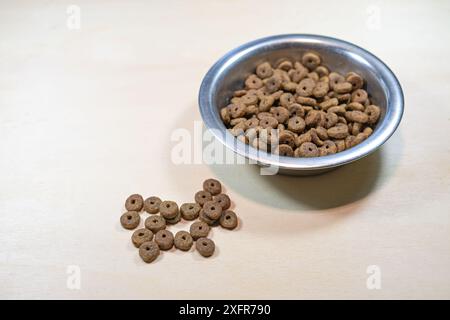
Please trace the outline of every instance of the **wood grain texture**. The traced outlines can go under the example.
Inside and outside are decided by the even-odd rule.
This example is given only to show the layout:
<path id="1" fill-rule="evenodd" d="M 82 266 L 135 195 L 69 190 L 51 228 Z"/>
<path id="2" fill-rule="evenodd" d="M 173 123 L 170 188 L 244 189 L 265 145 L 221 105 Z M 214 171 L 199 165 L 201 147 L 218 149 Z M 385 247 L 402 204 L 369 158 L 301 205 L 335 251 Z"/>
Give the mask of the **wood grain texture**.
<path id="1" fill-rule="evenodd" d="M 450 126 L 449 1 L 354 1 L 338 2 L 284 1 L 285 10 L 278 7 L 282 2 L 240 1 L 36 1 L 1 2 L 0 16 L 0 298 L 67 298 L 133 298 L 144 299 L 223 298 L 300 299 L 321 298 L 450 298 Z M 257 168 L 247 165 L 222 166 L 202 164 L 174 165 L 171 161 L 171 134 L 179 127 L 194 132 L 194 121 L 200 121 L 196 96 L 203 75 L 220 56 L 233 47 L 259 37 L 282 33 L 313 33 L 334 36 L 356 43 L 377 55 L 393 69 L 403 86 L 406 101 L 404 118 L 397 133 L 375 154 L 345 167 L 317 177 L 300 178 L 260 175 Z M 134 192 L 188 203 L 208 176 L 222 180 L 242 221 L 238 231 L 212 230 L 218 252 L 210 259 L 201 258 L 196 252 L 164 252 L 153 265 L 143 264 L 130 240 L 131 232 L 121 229 L 119 220 L 126 197 Z M 381 290 L 368 290 L 366 268 L 372 264 L 381 267 Z M 81 28 L 73 31 L 66 26 L 68 5 L 77 4 L 81 10 Z M 81 267 L 81 290 L 71 290 L 66 286 L 69 265 Z M 171 230 L 187 229 L 189 224 L 183 223 Z M 348 12 L 344 18 L 335 12 Z"/>

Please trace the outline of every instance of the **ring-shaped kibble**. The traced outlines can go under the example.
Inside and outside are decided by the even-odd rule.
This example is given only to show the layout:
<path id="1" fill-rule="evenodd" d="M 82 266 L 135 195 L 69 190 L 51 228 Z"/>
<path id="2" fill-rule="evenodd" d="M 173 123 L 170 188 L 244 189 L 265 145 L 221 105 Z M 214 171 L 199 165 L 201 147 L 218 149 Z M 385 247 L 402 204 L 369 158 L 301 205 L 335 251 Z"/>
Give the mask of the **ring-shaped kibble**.
<path id="1" fill-rule="evenodd" d="M 371 124 L 375 124 L 378 120 L 380 116 L 381 112 L 381 108 L 375 105 L 370 105 L 366 107 L 365 112 L 368 116 L 368 123 Z"/>
<path id="2" fill-rule="evenodd" d="M 326 96 L 329 90 L 329 85 L 328 83 L 323 81 L 318 81 L 320 82 L 317 82 L 314 88 L 312 93 L 314 97 L 319 98 Z"/>
<path id="3" fill-rule="evenodd" d="M 245 84 L 248 89 L 258 89 L 262 87 L 263 85 L 263 81 L 256 75 L 252 74 L 246 79 Z"/>
<path id="4" fill-rule="evenodd" d="M 312 52 L 306 52 L 302 57 L 302 64 L 308 68 L 309 70 L 313 70 L 317 68 L 320 64 L 321 63 L 321 59 L 320 56 Z"/>
<path id="5" fill-rule="evenodd" d="M 288 129 L 293 132 L 296 133 L 300 133 L 304 130 L 305 126 L 305 122 L 302 117 L 294 116 L 288 120 Z"/>
<path id="6" fill-rule="evenodd" d="M 294 83 L 298 83 L 299 82 L 307 76 L 308 72 L 308 71 L 305 67 L 301 67 L 297 69 L 292 69 L 289 71 L 289 75 L 291 79 Z"/>
<path id="7" fill-rule="evenodd" d="M 204 222 L 202 221 L 195 221 L 190 227 L 190 233 L 193 239 L 196 240 L 203 237 L 207 237 L 210 231 L 210 226 Z"/>
<path id="8" fill-rule="evenodd" d="M 292 149 L 295 145 L 295 135 L 291 134 L 293 133 L 288 130 L 286 130 L 284 131 L 279 133 L 278 142 L 280 145 L 284 144 L 289 145 Z"/>
<path id="9" fill-rule="evenodd" d="M 215 226 L 217 224 L 217 220 L 213 220 L 208 217 L 205 213 L 203 209 L 202 208 L 199 214 L 199 220 L 204 222 L 210 226 Z"/>
<path id="10" fill-rule="evenodd" d="M 368 122 L 369 118 L 367 114 L 361 111 L 347 111 L 345 114 L 345 118 L 350 122 L 356 122 L 363 123 L 363 124 Z"/>
<path id="11" fill-rule="evenodd" d="M 334 86 L 345 81 L 345 79 L 343 76 L 336 72 L 331 72 L 328 77 L 329 77 L 329 84 L 331 89 L 334 89 Z"/>
<path id="12" fill-rule="evenodd" d="M 268 62 L 266 62 L 259 64 L 256 68 L 256 72 L 257 76 L 263 79 L 270 77 L 273 75 L 273 70 L 271 66 Z"/>
<path id="13" fill-rule="evenodd" d="M 196 248 L 199 253 L 204 257 L 208 257 L 212 256 L 215 250 L 215 246 L 214 242 L 210 239 L 206 238 L 199 238 L 196 242 Z"/>
<path id="14" fill-rule="evenodd" d="M 151 196 L 144 201 L 144 211 L 151 214 L 155 214 L 159 212 L 159 207 L 162 201 L 159 197 L 153 196 Z"/>
<path id="15" fill-rule="evenodd" d="M 285 123 L 289 118 L 289 111 L 287 108 L 283 107 L 272 107 L 270 110 L 270 111 L 275 119 L 277 120 L 279 124 Z"/>
<path id="16" fill-rule="evenodd" d="M 145 228 L 149 229 L 150 230 L 154 233 L 158 233 L 157 232 L 166 228 L 166 223 L 165 219 L 161 216 L 157 215 L 153 216 L 151 216 L 146 219 L 145 222 Z"/>
<path id="17" fill-rule="evenodd" d="M 158 231 L 155 235 L 155 241 L 161 250 L 168 250 L 172 248 L 174 243 L 174 238 L 173 233 L 166 229 Z"/>
<path id="18" fill-rule="evenodd" d="M 195 198 L 195 202 L 202 206 L 208 201 L 212 200 L 212 194 L 208 192 L 203 190 L 197 192 L 194 197 Z"/>
<path id="19" fill-rule="evenodd" d="M 327 133 L 329 137 L 336 139 L 342 139 L 346 138 L 349 134 L 348 130 L 348 126 L 344 124 L 339 124 L 339 123 L 335 125 L 335 126 L 328 129 L 327 128 Z"/>
<path id="20" fill-rule="evenodd" d="M 296 93 L 300 96 L 304 97 L 308 97 L 311 96 L 315 87 L 315 82 L 314 80 L 309 78 L 304 78 L 306 79 L 301 80 L 298 85 L 297 88 Z"/>
<path id="21" fill-rule="evenodd" d="M 292 103 L 288 108 L 289 114 L 291 116 L 295 115 L 303 118 L 305 114 L 305 112 L 303 108 L 300 104 L 296 103 Z"/>
<path id="22" fill-rule="evenodd" d="M 221 216 L 219 222 L 222 227 L 227 229 L 231 230 L 236 228 L 238 224 L 238 220 L 237 216 L 233 211 L 229 210 L 225 211 L 224 211 Z"/>
<path id="23" fill-rule="evenodd" d="M 325 128 L 328 129 L 336 125 L 338 121 L 338 117 L 335 113 L 331 112 L 327 112 L 326 117 Z"/>
<path id="24" fill-rule="evenodd" d="M 183 219 L 188 220 L 193 220 L 198 218 L 201 207 L 198 203 L 183 203 L 180 208 L 180 212 L 182 216 Z"/>
<path id="25" fill-rule="evenodd" d="M 251 118 L 247 120 L 246 119 L 245 125 L 246 123 L 247 128 L 254 128 L 258 126 L 259 124 L 259 119 L 257 117 L 253 117 Z"/>
<path id="26" fill-rule="evenodd" d="M 134 246 L 138 248 L 145 242 L 151 241 L 153 238 L 153 232 L 148 229 L 144 228 L 142 228 L 133 232 L 131 239 Z"/>
<path id="27" fill-rule="evenodd" d="M 281 83 L 281 79 L 275 76 L 272 76 L 265 81 L 265 87 L 268 93 L 273 93 L 280 89 Z"/>
<path id="28" fill-rule="evenodd" d="M 185 231 L 178 231 L 175 235 L 174 240 L 174 244 L 176 248 L 181 250 L 184 251 L 188 251 L 192 246 L 194 241 L 190 233 Z"/>
<path id="29" fill-rule="evenodd" d="M 233 104 L 229 105 L 229 111 L 232 119 L 233 118 L 237 118 L 244 117 L 246 113 L 246 108 L 245 104 L 241 104 L 237 103 L 239 104 Z"/>
<path id="30" fill-rule="evenodd" d="M 178 205 L 173 201 L 164 201 L 160 203 L 160 208 L 159 210 L 161 215 L 166 219 L 173 219 L 178 215 L 179 211 Z"/>
<path id="31" fill-rule="evenodd" d="M 138 194 L 132 194 L 127 198 L 125 203 L 125 207 L 127 211 L 137 211 L 137 212 L 141 211 L 143 207 L 144 201 L 142 196 Z"/>
<path id="32" fill-rule="evenodd" d="M 247 94 L 240 98 L 241 99 L 240 101 L 246 106 L 253 105 L 257 103 L 258 103 L 258 96 L 256 94 L 252 94 L 248 93 Z"/>
<path id="33" fill-rule="evenodd" d="M 354 90 L 361 89 L 363 86 L 364 85 L 364 81 L 362 77 L 357 74 L 353 72 L 349 72 L 346 76 L 346 81 L 352 84 L 353 91 Z"/>
<path id="34" fill-rule="evenodd" d="M 214 179 L 208 179 L 203 182 L 203 190 L 210 193 L 212 195 L 216 195 L 221 193 L 222 189 L 221 183 L 218 180 Z"/>
<path id="35" fill-rule="evenodd" d="M 278 125 L 278 121 L 272 116 L 267 116 L 260 120 L 260 126 L 263 128 L 271 128 L 275 129 Z"/>
<path id="36" fill-rule="evenodd" d="M 319 151 L 317 147 L 314 143 L 310 142 L 304 142 L 300 147 L 296 149 L 295 156 L 298 157 L 316 157 L 319 155 Z"/>
<path id="37" fill-rule="evenodd" d="M 295 98 L 293 94 L 289 93 L 283 93 L 280 97 L 280 105 L 284 107 L 287 107 L 293 103 L 295 103 Z"/>
<path id="38" fill-rule="evenodd" d="M 275 101 L 274 97 L 270 95 L 269 95 L 261 98 L 259 104 L 259 111 L 261 112 L 265 112 L 269 110 L 274 103 Z"/>
<path id="39" fill-rule="evenodd" d="M 222 193 L 218 195 L 217 195 L 212 199 L 221 206 L 222 210 L 226 210 L 230 208 L 231 204 L 231 200 L 228 195 Z"/>
<path id="40" fill-rule="evenodd" d="M 128 211 L 123 214 L 122 215 L 120 218 L 121 225 L 126 229 L 130 229 L 128 230 L 134 229 L 139 225 L 140 221 L 140 216 L 138 212 L 134 211 Z"/>
<path id="41" fill-rule="evenodd" d="M 353 88 L 352 84 L 348 82 L 344 81 L 345 82 L 338 83 L 334 85 L 334 91 L 339 94 L 345 94 L 351 92 Z"/>
<path id="42" fill-rule="evenodd" d="M 327 155 L 330 154 L 335 154 L 337 151 L 337 147 L 335 143 L 333 141 L 329 140 L 325 140 L 322 145 L 321 149 L 325 150 Z"/>
<path id="43" fill-rule="evenodd" d="M 203 210 L 205 214 L 208 218 L 212 220 L 216 220 L 220 218 L 222 211 L 222 206 L 215 201 L 213 200 L 206 202 L 203 207 Z"/>
<path id="44" fill-rule="evenodd" d="M 363 104 L 365 103 L 368 98 L 368 95 L 366 91 L 362 89 L 358 89 L 354 91 L 353 90 L 351 101 L 353 102 L 357 102 Z"/>
<path id="45" fill-rule="evenodd" d="M 315 71 L 319 76 L 321 78 L 329 75 L 329 70 L 324 66 L 318 66 L 315 70 Z"/>
<path id="46" fill-rule="evenodd" d="M 172 225 L 178 223 L 181 219 L 181 214 L 179 211 L 178 213 L 174 218 L 168 219 L 164 219 L 166 220 L 166 224 L 168 224 Z"/>
<path id="47" fill-rule="evenodd" d="M 320 121 L 321 119 L 321 115 L 319 111 L 317 110 L 310 110 L 307 114 L 305 118 L 305 122 L 306 126 L 313 127 L 317 125 Z"/>
<path id="48" fill-rule="evenodd" d="M 281 144 L 277 146 L 274 151 L 274 154 L 276 154 L 280 156 L 285 156 L 292 157 L 294 154 L 294 152 L 291 146 L 285 144 Z"/>
<path id="49" fill-rule="evenodd" d="M 150 241 L 141 244 L 139 248 L 139 254 L 141 258 L 144 262 L 149 263 L 153 262 L 159 256 L 160 252 L 159 246 L 154 242 Z"/>

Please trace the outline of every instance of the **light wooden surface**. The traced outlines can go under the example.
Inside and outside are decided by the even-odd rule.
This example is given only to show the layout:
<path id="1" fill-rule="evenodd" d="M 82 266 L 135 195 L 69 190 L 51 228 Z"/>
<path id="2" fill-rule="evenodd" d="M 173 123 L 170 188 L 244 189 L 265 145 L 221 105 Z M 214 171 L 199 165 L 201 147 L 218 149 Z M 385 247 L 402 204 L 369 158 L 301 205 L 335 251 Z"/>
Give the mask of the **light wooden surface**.
<path id="1" fill-rule="evenodd" d="M 180 298 L 328 298 L 450 298 L 450 72 L 449 55 L 450 4 L 446 1 L 275 1 L 38 1 L 1 2 L 0 12 L 0 298 L 134 298 L 151 299 Z M 202 76 L 221 55 L 235 46 L 259 37 L 282 33 L 313 33 L 333 36 L 356 43 L 377 55 L 391 67 L 404 87 L 406 107 L 401 127 L 381 150 L 366 159 L 321 176 L 306 178 L 261 175 L 254 166 L 176 165 L 171 162 L 171 134 L 179 127 L 194 132 L 194 121 L 200 121 L 196 97 Z M 203 259 L 196 253 L 164 252 L 155 264 L 144 265 L 130 242 L 130 233 L 118 225 L 125 198 L 135 192 L 183 202 L 191 200 L 204 178 L 220 178 L 236 205 L 235 209 L 242 219 L 240 229 L 231 233 L 217 228 L 211 233 L 218 250 L 211 259 Z M 381 289 L 367 289 L 367 267 L 376 264 L 381 272 Z M 80 289 L 71 287 L 72 266 L 80 269 Z M 74 12 L 81 12 L 80 29 L 74 29 Z M 189 227 L 185 222 L 172 230 Z"/>

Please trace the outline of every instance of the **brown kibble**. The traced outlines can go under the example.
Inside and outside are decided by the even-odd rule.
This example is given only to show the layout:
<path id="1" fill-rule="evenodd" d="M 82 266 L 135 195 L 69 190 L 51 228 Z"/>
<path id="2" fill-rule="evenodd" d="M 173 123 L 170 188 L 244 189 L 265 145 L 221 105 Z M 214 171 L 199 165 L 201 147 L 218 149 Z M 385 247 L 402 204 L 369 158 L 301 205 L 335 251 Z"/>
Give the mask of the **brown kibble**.
<path id="1" fill-rule="evenodd" d="M 270 110 L 270 111 L 275 119 L 279 122 L 277 123 L 285 123 L 289 118 L 290 113 L 289 112 L 287 108 L 281 107 L 272 107 Z"/>
<path id="2" fill-rule="evenodd" d="M 247 94 L 240 98 L 241 103 L 245 105 L 246 106 L 253 105 L 257 104 L 259 99 L 255 92 L 255 94 L 247 93 Z"/>
<path id="3" fill-rule="evenodd" d="M 228 124 L 230 122 L 231 118 L 230 109 L 227 107 L 225 107 L 221 109 L 220 113 L 222 121 L 226 124 Z"/>
<path id="4" fill-rule="evenodd" d="M 347 111 L 345 114 L 345 119 L 346 117 L 347 121 L 353 122 L 366 123 L 368 122 L 368 116 L 366 113 L 359 111 Z"/>
<path id="5" fill-rule="evenodd" d="M 304 143 L 305 142 L 311 142 L 312 138 L 311 137 L 311 132 L 309 131 L 305 133 L 298 136 L 295 142 L 297 147 L 298 147 Z"/>
<path id="6" fill-rule="evenodd" d="M 348 136 L 348 129 L 347 125 L 343 125 L 337 124 L 337 125 L 328 129 L 327 132 L 329 137 L 337 139 L 343 139 Z"/>
<path id="7" fill-rule="evenodd" d="M 279 134 L 279 144 L 281 145 L 286 144 L 284 145 L 288 145 L 292 148 L 296 147 L 295 146 L 295 135 L 291 132 L 288 130 L 284 131 Z"/>
<path id="8" fill-rule="evenodd" d="M 144 211 L 151 214 L 155 214 L 159 212 L 159 207 L 162 201 L 159 197 L 153 196 L 148 198 L 144 201 Z"/>
<path id="9" fill-rule="evenodd" d="M 320 65 L 321 61 L 320 56 L 312 52 L 306 52 L 302 57 L 302 64 L 308 68 L 309 70 L 313 70 L 317 68 Z"/>
<path id="10" fill-rule="evenodd" d="M 256 75 L 253 74 L 246 78 L 245 85 L 247 89 L 257 89 L 261 88 L 264 85 L 262 80 Z"/>
<path id="11" fill-rule="evenodd" d="M 315 81 L 309 78 L 308 78 L 301 80 L 297 87 L 296 93 L 300 96 L 307 97 L 311 96 L 315 87 Z"/>
<path id="12" fill-rule="evenodd" d="M 157 215 L 153 216 L 151 216 L 146 219 L 145 222 L 145 228 L 149 229 L 150 230 L 154 233 L 158 233 L 157 232 L 166 228 L 166 223 L 165 219 L 161 216 Z"/>
<path id="13" fill-rule="evenodd" d="M 347 108 L 345 108 L 349 111 L 364 111 L 365 109 L 365 107 L 360 103 L 356 102 L 352 102 L 348 104 L 347 103 Z"/>
<path id="14" fill-rule="evenodd" d="M 151 241 L 153 238 L 153 234 L 150 230 L 143 228 L 140 229 L 136 230 L 133 234 L 131 238 L 132 242 L 134 245 L 134 246 L 138 248 L 145 242 Z"/>
<path id="15" fill-rule="evenodd" d="M 216 195 L 221 193 L 222 188 L 221 184 L 218 180 L 214 179 L 208 179 L 203 182 L 203 190 L 211 194 L 212 195 Z"/>
<path id="16" fill-rule="evenodd" d="M 243 104 L 232 104 L 228 106 L 228 107 L 230 111 L 230 114 L 232 118 L 240 118 L 245 116 L 246 112 L 246 106 Z"/>
<path id="17" fill-rule="evenodd" d="M 134 229 L 139 225 L 140 221 L 140 216 L 138 212 L 134 211 L 127 211 L 129 212 L 125 212 L 120 218 L 121 225 L 126 229 L 130 229 L 128 230 Z"/>
<path id="18" fill-rule="evenodd" d="M 282 69 L 280 70 L 288 71 L 293 68 L 293 65 L 291 61 L 287 60 L 283 60 L 277 65 L 277 69 Z"/>
<path id="19" fill-rule="evenodd" d="M 315 71 L 319 76 L 321 78 L 329 75 L 329 70 L 324 66 L 318 66 L 315 70 Z"/>
<path id="20" fill-rule="evenodd" d="M 319 111 L 317 110 L 312 110 L 308 112 L 305 118 L 305 122 L 307 126 L 312 127 L 316 125 L 320 122 L 321 118 L 321 115 Z"/>
<path id="21" fill-rule="evenodd" d="M 378 120 L 380 116 L 381 112 L 381 110 L 378 106 L 374 105 L 370 105 L 366 107 L 365 112 L 366 113 L 368 117 L 368 121 L 366 121 L 370 124 L 375 124 Z"/>
<path id="22" fill-rule="evenodd" d="M 168 219 L 172 219 L 176 217 L 178 215 L 179 211 L 178 205 L 173 201 L 165 201 L 161 202 L 159 211 L 160 211 L 161 216 L 163 216 L 166 220 Z"/>
<path id="23" fill-rule="evenodd" d="M 345 81 L 345 78 L 343 76 L 336 72 L 332 72 L 329 74 L 330 84 L 330 88 L 333 89 L 334 89 L 334 86 Z"/>
<path id="24" fill-rule="evenodd" d="M 325 128 L 328 129 L 334 126 L 338 123 L 338 118 L 337 114 L 336 114 L 332 112 L 327 112 L 326 117 Z"/>
<path id="25" fill-rule="evenodd" d="M 268 93 L 273 93 L 280 89 L 281 83 L 281 81 L 279 77 L 273 76 L 271 77 L 265 81 L 265 87 Z"/>
<path id="26" fill-rule="evenodd" d="M 267 116 L 269 117 L 264 117 L 264 118 L 260 120 L 260 126 L 263 128 L 271 128 L 275 129 L 277 127 L 278 123 L 278 121 L 272 116 Z"/>
<path id="27" fill-rule="evenodd" d="M 316 146 L 321 147 L 323 145 L 323 141 L 318 137 L 316 129 L 312 128 L 310 131 L 312 143 L 313 142 Z"/>
<path id="28" fill-rule="evenodd" d="M 286 107 L 287 107 L 292 104 L 295 103 L 295 99 L 293 95 L 290 93 L 283 93 L 280 97 L 280 102 L 281 106 Z"/>
<path id="29" fill-rule="evenodd" d="M 291 116 L 296 115 L 294 116 L 304 117 L 305 113 L 304 109 L 300 104 L 296 103 L 293 104 L 292 104 L 288 107 L 289 115 Z"/>
<path id="30" fill-rule="evenodd" d="M 367 100 L 368 99 L 368 95 L 366 91 L 362 89 L 356 89 L 352 94 L 352 102 L 356 102 L 364 104 Z"/>
<path id="31" fill-rule="evenodd" d="M 339 103 L 337 98 L 331 98 L 329 99 L 324 101 L 318 106 L 320 106 L 322 110 L 326 111 L 330 108 L 338 105 L 338 103 Z"/>
<path id="32" fill-rule="evenodd" d="M 317 82 L 314 88 L 312 93 L 316 98 L 320 98 L 325 97 L 329 90 L 329 86 L 328 82 L 320 81 L 318 82 Z"/>
<path id="33" fill-rule="evenodd" d="M 201 207 L 198 203 L 185 203 L 181 205 L 180 210 L 181 216 L 186 220 L 193 220 L 198 218 Z"/>
<path id="34" fill-rule="evenodd" d="M 204 222 L 200 221 L 195 221 L 190 227 L 190 233 L 193 239 L 196 240 L 203 237 L 207 237 L 207 234 L 208 236 L 210 230 L 210 226 Z"/>
<path id="35" fill-rule="evenodd" d="M 192 247 L 193 243 L 193 239 L 190 233 L 189 233 L 185 231 L 178 231 L 175 235 L 174 240 L 174 244 L 176 248 L 181 250 L 183 251 L 187 251 Z"/>
<path id="36" fill-rule="evenodd" d="M 317 105 L 317 103 L 316 99 L 310 97 L 306 97 L 298 96 L 296 98 L 296 102 L 302 105 L 303 106 L 313 106 Z"/>
<path id="37" fill-rule="evenodd" d="M 212 195 L 208 192 L 203 190 L 198 192 L 195 195 L 195 202 L 202 206 L 208 201 L 212 200 Z"/>
<path id="38" fill-rule="evenodd" d="M 292 157 L 294 154 L 292 147 L 286 144 L 279 144 L 281 145 L 277 145 L 273 153 L 281 156 L 285 156 Z"/>
<path id="39" fill-rule="evenodd" d="M 271 77 L 273 74 L 273 70 L 271 66 L 268 62 L 265 62 L 257 66 L 256 71 L 257 76 L 262 79 L 265 79 Z"/>
<path id="40" fill-rule="evenodd" d="M 300 147 L 295 150 L 295 157 L 316 157 L 319 155 L 319 151 L 317 147 L 314 143 L 308 142 L 304 142 Z"/>
<path id="41" fill-rule="evenodd" d="M 354 90 L 361 89 L 363 86 L 364 85 L 364 81 L 362 77 L 357 74 L 353 72 L 349 72 L 346 76 L 346 81 L 352 84 L 353 91 Z"/>
<path id="42" fill-rule="evenodd" d="M 142 210 L 144 203 L 143 197 L 141 195 L 137 194 L 132 194 L 134 195 L 131 195 L 127 198 L 125 203 L 125 207 L 127 211 L 134 211 L 139 212 Z"/>
<path id="43" fill-rule="evenodd" d="M 341 139 L 339 140 L 335 140 L 333 141 L 335 144 L 337 148 L 337 152 L 341 152 L 345 150 L 346 148 L 345 144 L 345 140 Z"/>
<path id="44" fill-rule="evenodd" d="M 221 216 L 219 222 L 222 227 L 227 229 L 232 230 L 236 228 L 238 224 L 238 220 L 237 216 L 233 211 L 229 210 L 225 211 L 224 211 Z"/>
<path id="45" fill-rule="evenodd" d="M 151 241 L 147 241 L 147 242 L 142 243 L 140 247 L 139 248 L 139 254 L 142 260 L 147 263 L 150 263 L 157 259 L 160 253 L 160 249 L 156 243 Z"/>
<path id="46" fill-rule="evenodd" d="M 333 88 L 336 93 L 343 94 L 348 93 L 352 91 L 352 84 L 348 82 L 339 82 L 341 83 L 336 83 Z"/>
<path id="47" fill-rule="evenodd" d="M 325 155 L 334 154 L 337 152 L 337 147 L 335 143 L 333 141 L 329 140 L 325 140 L 320 148 L 320 151 L 321 155 Z"/>
<path id="48" fill-rule="evenodd" d="M 261 98 L 259 104 L 259 111 L 260 111 L 264 112 L 269 110 L 272 105 L 273 105 L 275 100 L 273 96 L 269 95 Z"/>
<path id="49" fill-rule="evenodd" d="M 206 238 L 199 238 L 196 242 L 196 248 L 199 253 L 204 257 L 208 257 L 212 256 L 215 250 L 215 246 L 214 242 L 210 239 Z"/>
<path id="50" fill-rule="evenodd" d="M 214 197 L 214 201 L 216 202 L 221 206 L 222 210 L 226 210 L 230 208 L 231 204 L 231 201 L 228 195 L 224 194 L 220 194 Z"/>
<path id="51" fill-rule="evenodd" d="M 213 200 L 206 202 L 203 206 L 203 210 L 205 214 L 208 218 L 212 220 L 216 220 L 219 219 L 222 212 L 222 206 L 215 201 Z"/>
<path id="52" fill-rule="evenodd" d="M 155 236 L 155 241 L 158 246 L 159 246 L 160 250 L 168 250 L 172 248 L 174 243 L 174 237 L 172 233 L 168 230 L 163 229 L 163 230 L 158 231 Z"/>
<path id="53" fill-rule="evenodd" d="M 294 116 L 288 120 L 288 129 L 293 132 L 296 133 L 300 133 L 304 130 L 305 126 L 305 122 L 302 117 Z"/>

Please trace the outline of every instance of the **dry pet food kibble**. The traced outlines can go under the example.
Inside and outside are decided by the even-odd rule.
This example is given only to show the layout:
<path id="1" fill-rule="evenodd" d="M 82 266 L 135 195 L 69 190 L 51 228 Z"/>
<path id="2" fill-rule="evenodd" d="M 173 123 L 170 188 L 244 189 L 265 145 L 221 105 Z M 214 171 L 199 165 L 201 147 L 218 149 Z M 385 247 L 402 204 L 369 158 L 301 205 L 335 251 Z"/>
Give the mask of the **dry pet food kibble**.
<path id="1" fill-rule="evenodd" d="M 215 246 L 214 242 L 210 239 L 206 238 L 199 238 L 196 242 L 196 248 L 199 253 L 204 257 L 208 257 L 212 256 L 215 250 Z"/>
<path id="2" fill-rule="evenodd" d="M 141 211 L 143 207 L 144 201 L 141 195 L 137 194 L 133 194 L 128 197 L 125 203 L 125 206 L 126 210 L 131 211 L 137 211 L 137 212 Z"/>
<path id="3" fill-rule="evenodd" d="M 190 233 L 193 239 L 196 240 L 203 237 L 207 237 L 208 233 L 209 235 L 210 227 L 206 223 L 201 221 L 196 221 L 198 222 L 194 222 L 190 227 Z"/>
<path id="4" fill-rule="evenodd" d="M 164 229 L 157 232 L 155 236 L 155 241 L 158 245 L 161 250 L 168 250 L 172 248 L 174 243 L 174 238 L 173 233 L 169 231 Z"/>
<path id="5" fill-rule="evenodd" d="M 152 262 L 159 256 L 160 252 L 158 245 L 154 242 L 148 241 L 150 242 L 143 242 L 139 248 L 139 254 L 143 261 L 147 263 L 151 263 Z"/>
<path id="6" fill-rule="evenodd" d="M 297 62 L 287 59 L 280 59 L 275 63 L 264 62 L 256 66 L 255 72 L 246 78 L 241 89 L 235 91 L 229 105 L 221 109 L 222 120 L 231 133 L 238 139 L 260 150 L 284 156 L 295 157 L 311 157 L 326 156 L 352 147 L 362 142 L 372 134 L 381 116 L 381 108 L 373 104 L 370 96 L 365 89 L 364 79 L 354 71 L 343 74 L 328 69 L 319 55 L 313 52 L 305 52 Z M 203 189 L 213 196 L 220 193 L 219 186 L 214 183 L 210 186 L 207 179 Z M 202 206 L 212 199 L 199 199 L 195 201 Z"/>
<path id="7" fill-rule="evenodd" d="M 134 229 L 139 225 L 140 221 L 140 216 L 138 212 L 134 211 L 128 211 L 121 216 L 120 221 L 122 225 L 125 229 Z"/>
<path id="8" fill-rule="evenodd" d="M 215 244 L 208 236 L 212 227 L 218 226 L 231 230 L 236 228 L 238 224 L 238 217 L 230 208 L 232 204 L 230 197 L 224 193 L 221 183 L 215 179 L 208 179 L 203 182 L 203 190 L 195 193 L 195 203 L 183 203 L 180 208 L 175 201 L 162 201 L 158 196 L 151 196 L 144 200 L 140 195 L 136 194 L 129 196 L 126 201 L 125 206 L 136 210 L 129 210 L 120 217 L 120 222 L 125 229 L 136 229 L 131 236 L 131 240 L 134 246 L 139 249 L 139 255 L 144 262 L 149 263 L 157 259 L 161 251 L 167 251 L 173 248 L 183 251 L 190 251 L 195 241 L 195 247 L 199 254 L 205 257 L 213 256 L 215 249 Z M 323 139 L 320 153 L 331 153 L 337 148 L 333 141 L 328 140 L 326 128 L 317 128 L 314 139 L 309 133 L 309 140 L 303 137 L 302 140 L 312 141 L 316 139 Z M 279 147 L 279 153 L 286 153 L 287 147 L 293 154 L 293 148 L 297 145 L 298 136 L 287 131 L 283 138 L 284 144 Z M 343 146 L 353 144 L 371 134 L 370 128 L 361 128 L 352 127 L 352 132 L 358 129 L 357 136 L 352 139 L 340 140 Z M 282 121 L 289 116 L 289 110 L 271 109 L 266 115 L 257 113 L 263 119 L 270 117 L 277 121 Z M 294 67 L 287 61 L 278 64 L 281 69 L 269 76 L 270 72 L 264 66 L 259 69 L 260 73 L 267 73 L 267 77 L 284 77 L 280 70 L 286 73 Z M 247 127 L 253 125 L 255 130 L 261 130 L 258 118 L 252 118 L 250 125 L 247 118 L 230 118 L 229 122 L 236 126 L 243 124 Z M 166 228 L 182 220 L 192 221 L 188 231 L 178 231 L 174 236 L 172 232 Z M 265 85 L 253 76 L 246 80 L 246 88 L 260 88 Z M 278 91 L 272 94 L 274 101 L 282 99 L 284 104 L 295 99 L 291 95 L 283 95 Z M 254 103 L 256 92 L 248 92 L 244 90 L 244 93 L 236 92 L 235 97 L 253 96 L 245 98 L 246 103 Z M 145 228 L 138 228 L 140 221 L 140 213 L 142 209 L 151 215 L 146 218 L 144 224 Z M 368 113 L 363 113 L 370 122 L 378 111 L 373 105 Z M 268 143 L 273 138 L 267 130 L 265 136 L 261 136 L 261 142 Z M 303 112 L 303 107 L 299 107 Z"/>
<path id="9" fill-rule="evenodd" d="M 159 207 L 162 201 L 159 197 L 152 196 L 152 197 L 147 198 L 144 202 L 144 211 L 145 211 L 151 214 L 155 214 L 159 212 Z"/>
<path id="10" fill-rule="evenodd" d="M 132 243 L 138 248 L 145 242 L 151 241 L 153 238 L 153 234 L 150 230 L 143 228 L 144 229 L 139 229 L 134 232 L 132 236 Z"/>
<path id="11" fill-rule="evenodd" d="M 192 247 L 193 243 L 193 239 L 190 233 L 189 233 L 185 231 L 181 231 L 177 232 L 174 239 L 174 243 L 175 247 L 183 251 L 187 251 L 188 250 Z"/>
<path id="12" fill-rule="evenodd" d="M 155 216 L 148 217 L 145 221 L 145 227 L 155 233 L 166 228 L 166 222 L 164 218 L 160 216 L 155 215 Z"/>

